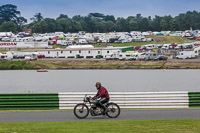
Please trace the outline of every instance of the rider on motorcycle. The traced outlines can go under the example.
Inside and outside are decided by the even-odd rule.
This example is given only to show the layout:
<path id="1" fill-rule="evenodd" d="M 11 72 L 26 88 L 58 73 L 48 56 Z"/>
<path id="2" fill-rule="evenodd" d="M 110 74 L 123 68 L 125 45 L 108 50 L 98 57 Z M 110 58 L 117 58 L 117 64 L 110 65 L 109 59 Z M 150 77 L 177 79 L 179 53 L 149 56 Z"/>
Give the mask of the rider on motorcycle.
<path id="1" fill-rule="evenodd" d="M 104 110 L 103 114 L 107 113 L 106 112 L 106 106 L 105 108 L 104 104 L 109 102 L 110 96 L 109 98 L 109 94 L 107 90 L 107 89 L 100 85 L 102 84 L 99 82 L 97 82 L 96 85 L 95 85 L 98 91 L 97 93 L 93 98 L 93 99 L 97 98 L 101 98 L 101 99 L 97 101 L 97 106 L 102 107 Z"/>

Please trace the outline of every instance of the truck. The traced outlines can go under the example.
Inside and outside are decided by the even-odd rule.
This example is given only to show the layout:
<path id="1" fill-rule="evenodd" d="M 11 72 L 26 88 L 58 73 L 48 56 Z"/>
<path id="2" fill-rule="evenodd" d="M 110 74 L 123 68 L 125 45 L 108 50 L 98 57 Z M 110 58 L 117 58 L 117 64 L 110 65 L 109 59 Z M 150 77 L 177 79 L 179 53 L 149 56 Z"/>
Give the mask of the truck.
<path id="1" fill-rule="evenodd" d="M 195 54 L 195 52 L 193 51 L 183 51 L 179 52 L 179 54 L 175 57 L 178 59 L 192 59 L 196 57 Z"/>

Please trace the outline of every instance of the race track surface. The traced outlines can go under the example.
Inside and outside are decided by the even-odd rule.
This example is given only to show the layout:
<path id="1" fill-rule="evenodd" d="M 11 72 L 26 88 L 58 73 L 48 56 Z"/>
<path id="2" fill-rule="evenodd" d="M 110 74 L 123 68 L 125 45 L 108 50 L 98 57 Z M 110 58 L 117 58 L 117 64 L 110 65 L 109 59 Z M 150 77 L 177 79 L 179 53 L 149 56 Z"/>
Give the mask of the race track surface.
<path id="1" fill-rule="evenodd" d="M 122 110 L 121 114 L 118 118 L 114 119 L 111 119 L 107 117 L 103 116 L 95 117 L 91 117 L 89 114 L 89 117 L 83 120 L 77 119 L 74 115 L 72 111 L 53 111 L 33 112 L 0 112 L 0 122 L 56 122 L 75 121 L 112 121 L 131 120 L 163 120 L 182 119 L 200 119 L 200 109 L 162 109 L 158 110 Z"/>

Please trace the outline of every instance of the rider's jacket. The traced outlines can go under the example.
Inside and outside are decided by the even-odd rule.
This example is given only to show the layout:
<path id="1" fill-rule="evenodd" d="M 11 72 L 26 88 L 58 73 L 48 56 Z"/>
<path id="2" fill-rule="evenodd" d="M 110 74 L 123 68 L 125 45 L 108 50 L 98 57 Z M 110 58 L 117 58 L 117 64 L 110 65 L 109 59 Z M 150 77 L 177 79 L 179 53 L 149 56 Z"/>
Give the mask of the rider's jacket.
<path id="1" fill-rule="evenodd" d="M 106 87 L 105 89 L 102 85 L 101 87 L 98 91 L 96 95 L 95 94 L 94 98 L 98 97 L 105 98 L 110 98 L 109 95 L 108 91 L 106 89 Z"/>

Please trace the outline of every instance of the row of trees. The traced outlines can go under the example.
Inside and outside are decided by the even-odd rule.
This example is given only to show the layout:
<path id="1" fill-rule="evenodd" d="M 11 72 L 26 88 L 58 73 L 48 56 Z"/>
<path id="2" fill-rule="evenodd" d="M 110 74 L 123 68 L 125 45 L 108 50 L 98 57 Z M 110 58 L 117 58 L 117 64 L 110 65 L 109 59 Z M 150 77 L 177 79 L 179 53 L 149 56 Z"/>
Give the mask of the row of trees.
<path id="1" fill-rule="evenodd" d="M 65 32 L 76 32 L 80 31 L 95 32 L 108 32 L 115 31 L 120 32 L 125 31 L 129 32 L 130 31 L 169 31 L 167 30 L 175 31 L 179 30 L 180 31 L 187 30 L 191 28 L 196 29 L 200 29 L 200 12 L 194 11 L 189 11 L 185 13 L 180 14 L 176 17 L 168 16 L 157 16 L 157 14 L 154 18 L 148 17 L 143 17 L 140 13 L 135 16 L 129 16 L 128 18 L 124 18 L 120 17 L 116 18 L 112 15 L 106 15 L 99 13 L 91 13 L 87 16 L 83 16 L 77 15 L 70 18 L 66 15 L 62 13 L 57 19 L 51 18 L 44 18 L 41 13 L 36 13 L 31 19 L 32 23 L 24 25 L 28 20 L 21 16 L 20 11 L 17 11 L 17 6 L 8 4 L 6 5 L 0 6 L 0 31 L 11 31 L 15 32 L 17 31 L 21 31 L 23 27 L 32 28 L 33 33 L 42 33 L 60 31 Z"/>

